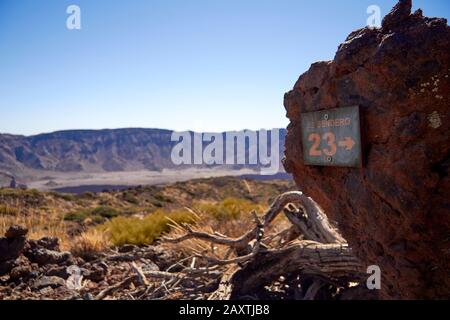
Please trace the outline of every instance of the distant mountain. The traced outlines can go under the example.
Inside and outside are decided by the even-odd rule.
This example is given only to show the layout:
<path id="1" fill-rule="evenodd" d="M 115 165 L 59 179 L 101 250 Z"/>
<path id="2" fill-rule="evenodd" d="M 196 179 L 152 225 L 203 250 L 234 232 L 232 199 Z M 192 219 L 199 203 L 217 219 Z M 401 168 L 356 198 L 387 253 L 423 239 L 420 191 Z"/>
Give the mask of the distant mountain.
<path id="1" fill-rule="evenodd" d="M 176 168 L 171 159 L 171 151 L 176 142 L 171 142 L 171 135 L 173 131 L 158 129 L 147 129 L 134 128 L 130 129 L 76 130 L 62 131 L 31 136 L 25 136 L 5 134 L 0 134 L 0 171 L 4 176 L 10 174 L 16 176 L 20 176 L 28 170 L 43 170 L 52 172 L 108 172 L 146 170 L 156 171 L 168 168 Z M 283 153 L 284 139 L 287 131 L 280 128 L 280 154 Z"/>

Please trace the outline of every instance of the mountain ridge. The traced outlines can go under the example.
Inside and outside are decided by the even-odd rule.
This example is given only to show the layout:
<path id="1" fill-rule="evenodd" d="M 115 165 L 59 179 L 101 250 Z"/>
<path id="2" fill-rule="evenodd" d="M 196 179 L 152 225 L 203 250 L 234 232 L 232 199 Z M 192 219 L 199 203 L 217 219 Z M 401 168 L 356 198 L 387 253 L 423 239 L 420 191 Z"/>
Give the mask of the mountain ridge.
<path id="1" fill-rule="evenodd" d="M 117 172 L 143 170 L 156 171 L 178 168 L 171 162 L 171 153 L 173 146 L 179 142 L 170 141 L 173 130 L 152 128 L 119 128 L 117 129 L 84 129 L 64 130 L 27 136 L 10 134 L 0 134 L 0 173 L 19 177 L 24 175 L 31 170 L 55 172 Z M 282 156 L 286 130 L 274 128 L 280 131 L 280 156 Z M 230 169 L 246 167 L 242 165 L 233 165 Z M 218 133 L 224 135 L 229 132 L 241 132 L 239 131 L 226 131 Z M 259 130 L 247 130 L 253 132 L 259 132 Z M 248 148 L 246 144 L 246 153 L 248 153 Z M 190 167 L 186 164 L 181 167 Z M 184 131 L 193 133 L 196 131 Z M 250 167 L 259 168 L 254 165 Z"/>

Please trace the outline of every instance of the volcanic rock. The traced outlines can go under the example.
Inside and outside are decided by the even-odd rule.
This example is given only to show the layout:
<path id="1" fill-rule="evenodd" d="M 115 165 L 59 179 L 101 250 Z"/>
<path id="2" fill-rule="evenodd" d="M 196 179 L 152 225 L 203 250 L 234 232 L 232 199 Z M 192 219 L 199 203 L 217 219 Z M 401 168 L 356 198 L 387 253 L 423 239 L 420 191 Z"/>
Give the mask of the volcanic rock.
<path id="1" fill-rule="evenodd" d="M 46 271 L 45 275 L 48 276 L 56 276 L 63 279 L 67 280 L 67 279 L 70 275 L 67 271 L 67 267 L 65 266 L 52 266 Z"/>
<path id="2" fill-rule="evenodd" d="M 0 276 L 2 276 L 9 273 L 17 264 L 16 265 L 15 260 L 9 260 L 1 262 L 0 263 Z"/>
<path id="3" fill-rule="evenodd" d="M 24 236 L 28 233 L 28 230 L 25 228 L 17 225 L 13 225 L 6 231 L 5 236 L 6 238 L 11 239 L 18 238 Z"/>
<path id="4" fill-rule="evenodd" d="M 33 271 L 33 270 L 30 264 L 26 264 L 24 265 L 19 265 L 11 270 L 10 273 L 10 280 L 15 281 L 22 279 L 24 279 L 25 280 L 34 276 Z"/>
<path id="5" fill-rule="evenodd" d="M 97 264 L 90 265 L 90 269 L 83 269 L 82 275 L 87 279 L 92 281 L 95 282 L 100 282 L 104 280 L 108 273 L 108 268 L 104 266 L 106 264 L 102 263 L 95 263 Z"/>
<path id="6" fill-rule="evenodd" d="M 398 26 L 402 23 L 409 18 L 411 12 L 412 6 L 412 0 L 400 0 L 394 7 L 391 11 L 391 12 L 386 15 L 382 22 L 382 26 L 383 28 L 388 30 L 394 28 Z"/>
<path id="7" fill-rule="evenodd" d="M 410 15 L 411 1 L 401 1 L 385 19 L 381 29 L 364 28 L 351 33 L 338 50 L 333 61 L 315 63 L 296 83 L 293 90 L 286 94 L 284 103 L 290 120 L 285 146 L 285 169 L 292 173 L 299 188 L 317 201 L 336 222 L 357 256 L 367 265 L 379 265 L 382 272 L 381 297 L 406 299 L 445 298 L 450 297 L 450 279 L 448 271 L 450 264 L 450 198 L 448 194 L 450 187 L 449 169 L 450 161 L 449 111 L 450 101 L 450 29 L 445 19 L 423 17 L 421 10 Z M 364 161 L 363 168 L 313 167 L 304 165 L 301 132 L 301 113 L 357 105 L 361 108 Z"/>
<path id="8" fill-rule="evenodd" d="M 15 260 L 21 253 L 25 246 L 26 240 L 25 236 L 27 232 L 27 229 L 17 226 L 11 226 L 6 232 L 4 237 L 0 238 L 0 263 L 10 260 Z M 4 265 L 1 269 L 4 267 L 7 268 Z"/>
<path id="9" fill-rule="evenodd" d="M 61 252 L 50 250 L 43 248 L 36 248 L 26 252 L 26 255 L 30 261 L 37 263 L 41 266 L 49 264 L 60 264 L 65 262 L 71 258 L 71 254 L 68 252 Z"/>
<path id="10" fill-rule="evenodd" d="M 63 286 L 66 284 L 64 280 L 64 279 L 54 276 L 42 276 L 33 283 L 32 289 L 36 290 L 40 290 L 47 287 L 53 288 L 53 289 L 58 287 Z"/>
<path id="11" fill-rule="evenodd" d="M 36 244 L 37 247 L 42 247 L 46 249 L 55 251 L 59 251 L 59 239 L 55 237 L 44 237 L 37 241 Z"/>

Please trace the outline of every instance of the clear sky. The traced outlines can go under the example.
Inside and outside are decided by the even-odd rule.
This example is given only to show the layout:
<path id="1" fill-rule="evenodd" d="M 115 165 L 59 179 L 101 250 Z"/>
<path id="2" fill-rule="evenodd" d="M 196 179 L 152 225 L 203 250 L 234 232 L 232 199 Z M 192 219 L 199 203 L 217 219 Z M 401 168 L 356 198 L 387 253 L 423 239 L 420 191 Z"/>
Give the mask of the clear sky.
<path id="1" fill-rule="evenodd" d="M 26 135 L 65 129 L 89 129 L 134 127 L 163 128 L 179 130 L 214 131 L 284 127 L 288 124 L 283 106 L 283 94 L 292 88 L 299 75 L 307 70 L 312 62 L 332 59 L 338 46 L 352 30 L 365 26 L 368 15 L 365 10 L 372 4 L 380 6 L 383 17 L 397 1 L 395 0 L 201 0 L 0 0 L 0 132 Z M 423 9 L 425 15 L 450 18 L 450 0 L 415 0 L 414 7 Z M 81 30 L 67 30 L 66 25 L 66 9 L 71 3 L 81 7 Z"/>

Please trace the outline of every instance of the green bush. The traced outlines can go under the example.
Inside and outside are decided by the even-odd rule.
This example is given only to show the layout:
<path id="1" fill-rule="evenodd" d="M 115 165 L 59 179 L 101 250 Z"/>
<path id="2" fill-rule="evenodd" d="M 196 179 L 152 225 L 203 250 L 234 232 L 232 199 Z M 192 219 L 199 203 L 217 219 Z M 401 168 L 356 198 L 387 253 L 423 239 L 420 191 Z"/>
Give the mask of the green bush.
<path id="1" fill-rule="evenodd" d="M 66 214 L 65 213 L 64 220 L 69 221 L 82 222 L 87 218 L 90 216 L 90 211 L 86 210 L 82 210 L 78 211 L 70 212 Z"/>
<path id="2" fill-rule="evenodd" d="M 154 196 L 155 199 L 160 202 L 163 203 L 163 202 L 172 203 L 172 199 L 171 199 L 160 193 L 156 193 Z"/>
<path id="3" fill-rule="evenodd" d="M 119 211 L 111 207 L 105 206 L 101 206 L 93 209 L 81 210 L 73 212 L 67 213 L 64 217 L 65 220 L 70 221 L 82 222 L 88 218 L 92 219 L 93 222 L 98 223 L 103 223 L 106 219 L 110 219 L 116 217 L 120 215 Z"/>
<path id="4" fill-rule="evenodd" d="M 180 224 L 185 223 L 192 223 L 194 220 L 193 216 L 188 210 L 177 210 L 169 213 L 160 209 L 142 219 L 134 217 L 117 217 L 100 226 L 101 231 L 107 231 L 113 244 L 117 246 L 128 244 L 143 245 L 152 243 L 164 233 L 170 230 L 171 219 L 172 220 Z"/>
<path id="5" fill-rule="evenodd" d="M 103 218 L 108 218 L 108 219 L 116 217 L 120 215 L 120 212 L 117 210 L 111 207 L 107 206 L 101 206 L 96 208 L 91 211 L 91 215 L 105 217 Z"/>
<path id="6" fill-rule="evenodd" d="M 232 198 L 228 198 L 219 203 L 207 204 L 197 204 L 195 207 L 196 210 L 203 213 L 207 216 L 211 216 L 218 221 L 222 221 L 235 220 L 240 218 L 242 214 L 247 214 L 254 210 L 258 211 L 262 211 L 263 209 L 262 205 L 255 204 L 247 200 L 243 199 Z"/>
<path id="7" fill-rule="evenodd" d="M 82 198 L 89 199 L 95 199 L 96 197 L 96 195 L 94 193 L 88 191 L 84 192 L 81 196 Z"/>
<path id="8" fill-rule="evenodd" d="M 125 201 L 129 203 L 137 205 L 139 204 L 139 200 L 132 194 L 128 192 L 125 192 L 123 195 L 124 202 Z"/>
<path id="9" fill-rule="evenodd" d="M 179 224 L 188 223 L 194 223 L 199 220 L 189 211 L 185 209 L 174 210 L 169 212 L 162 209 L 161 208 L 143 218 L 119 216 L 112 219 L 99 226 L 100 230 L 108 233 L 110 240 L 114 245 L 118 246 L 126 244 L 133 244 L 138 245 L 151 244 L 156 240 L 164 233 L 170 231 L 172 220 Z M 221 202 L 208 204 L 199 203 L 194 206 L 194 211 L 199 212 L 202 218 L 206 221 L 210 219 L 221 222 L 240 219 L 242 214 L 247 214 L 254 210 L 261 212 L 265 208 L 261 205 L 255 204 L 247 200 L 232 198 L 228 198 Z"/>
<path id="10" fill-rule="evenodd" d="M 164 207 L 163 206 L 163 203 L 162 203 L 159 201 L 155 199 L 151 199 L 150 202 L 153 206 L 160 208 Z"/>

